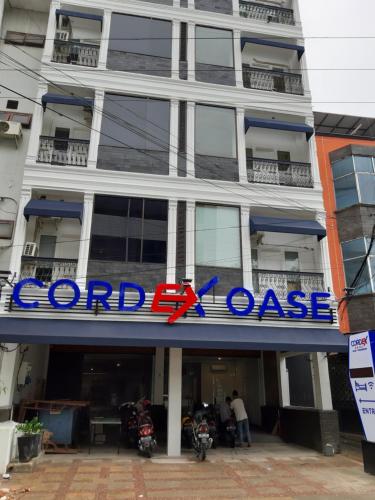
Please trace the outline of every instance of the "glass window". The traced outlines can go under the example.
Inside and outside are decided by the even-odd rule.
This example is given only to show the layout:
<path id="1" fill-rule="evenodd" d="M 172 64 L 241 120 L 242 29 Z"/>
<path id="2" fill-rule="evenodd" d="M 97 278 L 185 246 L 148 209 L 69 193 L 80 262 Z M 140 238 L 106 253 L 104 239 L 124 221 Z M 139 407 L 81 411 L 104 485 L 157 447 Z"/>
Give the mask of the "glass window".
<path id="1" fill-rule="evenodd" d="M 346 261 L 344 263 L 346 282 L 347 287 L 351 286 L 364 260 L 364 255 L 363 257 Z M 372 289 L 371 284 L 368 265 L 367 264 L 363 271 L 360 279 L 357 285 L 356 285 L 354 294 L 356 295 L 368 293 L 371 293 Z"/>
<path id="2" fill-rule="evenodd" d="M 346 260 L 359 257 L 360 256 L 365 256 L 366 254 L 365 238 L 359 238 L 357 239 L 345 242 L 342 243 L 342 248 L 343 256 L 344 260 Z"/>
<path id="3" fill-rule="evenodd" d="M 355 167 L 355 171 L 361 173 L 374 173 L 374 170 L 373 161 L 372 157 L 367 157 L 355 156 L 354 159 Z"/>
<path id="4" fill-rule="evenodd" d="M 298 272 L 300 269 L 299 260 L 299 256 L 298 252 L 285 252 L 285 270 L 287 271 L 294 272 Z"/>
<path id="5" fill-rule="evenodd" d="M 195 132 L 195 150 L 197 154 L 220 157 L 237 158 L 235 111 L 234 109 L 200 105 L 196 105 Z"/>
<path id="6" fill-rule="evenodd" d="M 357 239 L 342 243 L 342 250 L 343 254 L 346 280 L 346 286 L 351 287 L 356 276 L 366 257 L 370 242 L 370 238 L 359 238 Z M 375 285 L 375 268 L 374 270 L 375 260 L 371 255 L 375 255 L 371 252 L 368 262 L 363 271 L 358 283 L 355 287 L 355 294 L 371 293 L 371 292 Z"/>
<path id="7" fill-rule="evenodd" d="M 335 180 L 335 185 L 336 203 L 337 209 L 342 209 L 354 205 L 358 203 L 358 194 L 357 192 L 355 175 L 352 174 Z"/>
<path id="8" fill-rule="evenodd" d="M 101 133 L 100 144 L 105 146 L 122 147 L 127 147 L 143 150 L 147 150 L 168 151 L 170 138 L 170 103 L 167 101 L 113 94 L 105 94 Z"/>
<path id="9" fill-rule="evenodd" d="M 207 205 L 203 206 L 197 206 L 196 211 L 196 265 L 230 268 L 241 268 L 241 249 L 239 209 L 234 207 L 210 206 Z"/>
<path id="10" fill-rule="evenodd" d="M 251 249 L 251 254 L 252 268 L 254 269 L 258 269 L 258 250 L 256 249 Z"/>
<path id="11" fill-rule="evenodd" d="M 232 31 L 220 29 L 197 26 L 196 29 L 196 62 L 198 63 L 221 66 L 233 68 L 233 36 Z"/>
<path id="12" fill-rule="evenodd" d="M 172 23 L 168 21 L 136 16 L 112 13 L 109 45 L 109 50 L 113 50 L 138 54 L 160 57 L 171 58 Z"/>
<path id="13" fill-rule="evenodd" d="M 126 251 L 126 239 L 117 237 L 96 235 L 92 235 L 91 243 L 91 247 L 90 258 L 93 259 L 103 260 L 120 261 L 125 261 Z"/>
<path id="14" fill-rule="evenodd" d="M 334 163 L 333 162 L 332 168 L 334 180 L 335 179 L 354 172 L 354 166 L 353 157 L 348 157 L 346 158 L 338 161 Z"/>
<path id="15" fill-rule="evenodd" d="M 375 204 L 375 174 L 357 174 L 360 193 L 360 199 L 361 203 L 368 204 Z"/>

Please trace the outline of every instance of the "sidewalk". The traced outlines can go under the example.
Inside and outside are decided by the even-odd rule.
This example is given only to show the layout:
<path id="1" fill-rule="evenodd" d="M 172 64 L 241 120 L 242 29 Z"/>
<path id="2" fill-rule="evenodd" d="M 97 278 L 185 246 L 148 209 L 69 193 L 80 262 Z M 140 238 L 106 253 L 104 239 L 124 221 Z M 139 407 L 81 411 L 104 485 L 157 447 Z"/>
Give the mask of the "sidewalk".
<path id="1" fill-rule="evenodd" d="M 206 463 L 196 463 L 192 453 L 184 453 L 183 457 L 176 459 L 159 456 L 149 460 L 138 457 L 136 453 L 128 452 L 117 455 L 111 449 L 106 453 L 98 451 L 91 455 L 86 454 L 43 457 L 33 473 L 14 473 L 10 481 L 1 481 L 1 487 L 16 488 L 31 488 L 31 492 L 19 497 L 28 500 L 102 500 L 150 498 L 155 499 L 234 499 L 238 498 L 296 500 L 327 500 L 339 497 L 343 500 L 375 498 L 375 477 L 364 474 L 361 462 L 352 456 L 338 455 L 332 458 L 328 458 L 307 449 L 280 443 L 255 444 L 251 449 L 232 449 L 211 450 Z"/>

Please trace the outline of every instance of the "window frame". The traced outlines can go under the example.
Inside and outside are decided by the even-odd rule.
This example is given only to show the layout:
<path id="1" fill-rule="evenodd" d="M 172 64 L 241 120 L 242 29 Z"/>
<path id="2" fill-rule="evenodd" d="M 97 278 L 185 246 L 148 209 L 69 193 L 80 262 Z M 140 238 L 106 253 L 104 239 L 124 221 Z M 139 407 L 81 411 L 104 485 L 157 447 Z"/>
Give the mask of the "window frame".
<path id="1" fill-rule="evenodd" d="M 235 61 L 234 38 L 234 33 L 232 29 L 201 25 L 200 23 L 195 26 L 195 36 L 196 40 L 194 49 L 195 65 L 200 64 L 204 64 L 209 66 L 213 66 L 226 68 L 235 70 Z M 231 38 L 228 37 L 228 40 L 231 40 L 231 55 L 232 63 L 231 65 L 217 64 L 212 63 L 208 62 L 201 62 L 197 56 L 197 46 L 198 48 L 197 40 L 198 38 L 197 33 L 197 29 L 202 29 L 200 28 L 212 30 L 225 31 L 231 33 Z M 207 40 L 211 40 L 208 37 Z"/>
<path id="2" fill-rule="evenodd" d="M 340 246 L 342 255 L 343 264 L 345 279 L 346 287 L 350 287 L 351 284 L 347 282 L 347 275 L 345 265 L 346 263 L 354 261 L 365 258 L 369 249 L 371 238 L 365 237 L 361 237 L 341 242 Z M 364 242 L 365 253 L 360 255 L 355 256 L 350 258 L 344 258 L 343 245 L 357 241 L 361 240 Z M 370 283 L 369 282 L 372 292 L 366 292 L 360 293 L 357 295 L 364 295 L 370 293 L 375 293 L 375 276 L 372 275 L 372 264 L 373 258 L 375 261 L 375 242 L 372 249 L 372 250 L 367 260 L 366 265 Z"/>

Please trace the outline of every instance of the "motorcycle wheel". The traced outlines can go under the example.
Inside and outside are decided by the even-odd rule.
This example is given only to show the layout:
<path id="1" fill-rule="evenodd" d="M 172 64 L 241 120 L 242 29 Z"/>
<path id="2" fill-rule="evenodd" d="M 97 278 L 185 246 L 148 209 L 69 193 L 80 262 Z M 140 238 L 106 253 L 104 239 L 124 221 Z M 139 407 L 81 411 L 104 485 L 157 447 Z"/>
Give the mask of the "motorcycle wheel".
<path id="1" fill-rule="evenodd" d="M 235 448 L 235 435 L 232 435 L 230 438 L 230 446 L 231 448 Z"/>
<path id="2" fill-rule="evenodd" d="M 206 456 L 206 450 L 205 448 L 201 448 L 199 452 L 198 457 L 199 461 L 203 462 L 204 460 L 205 462 Z"/>
<path id="3" fill-rule="evenodd" d="M 152 452 L 151 448 L 149 448 L 145 451 L 145 455 L 147 459 L 148 458 L 151 459 L 152 457 Z"/>

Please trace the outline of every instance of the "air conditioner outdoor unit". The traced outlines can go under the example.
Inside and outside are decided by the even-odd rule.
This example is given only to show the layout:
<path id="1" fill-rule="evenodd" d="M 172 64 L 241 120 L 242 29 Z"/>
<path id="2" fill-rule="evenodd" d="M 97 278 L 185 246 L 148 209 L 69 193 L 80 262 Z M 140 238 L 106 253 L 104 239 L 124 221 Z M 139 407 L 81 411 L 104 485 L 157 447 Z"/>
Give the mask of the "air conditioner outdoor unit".
<path id="1" fill-rule="evenodd" d="M 37 250 L 37 244 L 34 242 L 26 242 L 25 246 L 24 247 L 23 256 L 27 256 L 32 257 L 36 256 Z"/>
<path id="2" fill-rule="evenodd" d="M 21 123 L 17 122 L 9 121 L 0 121 L 0 136 L 2 137 L 17 138 L 21 136 L 22 136 L 22 127 Z"/>

